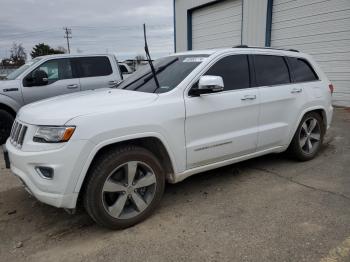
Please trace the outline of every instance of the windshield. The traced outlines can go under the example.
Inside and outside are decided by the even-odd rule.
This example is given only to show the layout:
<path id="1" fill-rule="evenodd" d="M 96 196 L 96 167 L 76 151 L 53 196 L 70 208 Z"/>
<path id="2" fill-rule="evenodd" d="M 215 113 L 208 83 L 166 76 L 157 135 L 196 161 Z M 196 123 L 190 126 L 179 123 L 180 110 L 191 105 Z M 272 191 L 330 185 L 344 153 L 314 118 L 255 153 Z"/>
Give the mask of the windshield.
<path id="1" fill-rule="evenodd" d="M 158 89 L 155 82 L 149 65 L 144 66 L 138 70 L 125 80 L 117 87 L 120 89 L 124 89 L 128 90 L 152 93 L 162 93 L 167 92 L 173 89 L 183 80 L 200 64 L 201 64 L 208 55 L 184 55 L 180 56 L 171 56 L 163 58 L 158 59 L 153 62 L 158 80 L 160 85 Z"/>
<path id="2" fill-rule="evenodd" d="M 30 67 L 35 64 L 39 62 L 42 58 L 36 58 L 32 60 L 23 65 L 11 73 L 6 77 L 6 80 L 13 80 L 15 79 Z"/>

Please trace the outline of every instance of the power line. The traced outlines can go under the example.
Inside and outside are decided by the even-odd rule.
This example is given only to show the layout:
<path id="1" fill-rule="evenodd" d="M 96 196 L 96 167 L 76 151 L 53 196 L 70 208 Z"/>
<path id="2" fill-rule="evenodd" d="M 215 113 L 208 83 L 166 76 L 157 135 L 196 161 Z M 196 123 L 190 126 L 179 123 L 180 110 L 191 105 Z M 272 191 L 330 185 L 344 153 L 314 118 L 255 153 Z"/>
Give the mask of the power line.
<path id="1" fill-rule="evenodd" d="M 72 35 L 72 30 L 69 28 L 66 27 L 62 29 L 65 30 L 65 34 L 64 38 L 66 38 L 67 42 L 68 52 L 70 55 L 70 48 L 69 39 L 70 39 L 72 38 L 71 33 Z"/>

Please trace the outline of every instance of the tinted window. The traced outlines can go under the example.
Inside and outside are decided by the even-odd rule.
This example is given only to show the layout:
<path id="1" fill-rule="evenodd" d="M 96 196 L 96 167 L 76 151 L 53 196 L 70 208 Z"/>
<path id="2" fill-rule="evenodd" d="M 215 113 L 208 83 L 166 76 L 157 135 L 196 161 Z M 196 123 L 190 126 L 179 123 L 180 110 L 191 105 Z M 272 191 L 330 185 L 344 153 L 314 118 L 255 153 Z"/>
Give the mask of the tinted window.
<path id="1" fill-rule="evenodd" d="M 123 65 L 119 65 L 120 71 L 123 73 L 128 73 L 128 72 L 127 68 Z"/>
<path id="2" fill-rule="evenodd" d="M 172 56 L 158 59 L 153 62 L 157 76 L 160 86 L 159 90 L 157 87 L 150 69 L 150 66 L 148 65 L 143 66 L 134 73 L 120 84 L 118 88 L 122 89 L 145 92 L 154 93 L 162 93 L 167 92 L 175 88 L 182 81 L 200 64 L 204 61 L 207 55 L 197 55 L 195 56 Z"/>
<path id="3" fill-rule="evenodd" d="M 250 87 L 249 80 L 249 68 L 248 59 L 247 55 L 233 55 L 224 58 L 220 60 L 209 69 L 204 75 L 222 76 L 224 83 L 224 90 L 230 90 L 246 88 Z"/>
<path id="4" fill-rule="evenodd" d="M 279 56 L 263 55 L 255 55 L 255 65 L 256 79 L 258 86 L 269 86 L 283 84 L 290 83 L 290 78 L 288 68 L 286 63 L 283 57 Z"/>
<path id="5" fill-rule="evenodd" d="M 79 72 L 79 76 L 82 77 L 93 77 L 104 76 L 112 74 L 112 68 L 109 59 L 106 57 L 85 57 L 81 58 L 77 58 L 73 60 L 78 61 Z"/>
<path id="6" fill-rule="evenodd" d="M 27 79 L 33 78 L 35 76 L 35 72 L 39 70 L 43 71 L 46 73 L 48 80 L 48 84 L 50 84 L 60 80 L 73 78 L 72 69 L 71 64 L 69 59 L 53 59 L 55 60 L 50 60 L 45 62 L 38 67 L 30 73 L 27 77 Z"/>
<path id="7" fill-rule="evenodd" d="M 289 57 L 288 59 L 292 69 L 293 75 L 293 82 L 303 82 L 319 80 L 316 74 L 313 69 L 308 62 L 303 59 L 297 58 L 293 58 Z"/>

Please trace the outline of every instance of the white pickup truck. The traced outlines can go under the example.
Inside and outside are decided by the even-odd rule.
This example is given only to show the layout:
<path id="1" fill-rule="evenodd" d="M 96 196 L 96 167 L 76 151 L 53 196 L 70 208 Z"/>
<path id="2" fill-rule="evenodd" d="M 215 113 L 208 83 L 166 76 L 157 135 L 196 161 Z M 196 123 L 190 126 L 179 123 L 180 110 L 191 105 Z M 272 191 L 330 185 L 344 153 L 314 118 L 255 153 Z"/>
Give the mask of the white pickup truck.
<path id="1" fill-rule="evenodd" d="M 314 158 L 320 149 L 325 133 L 331 122 L 333 110 L 331 102 L 333 87 L 326 76 L 310 56 L 294 51 L 246 48 L 229 48 L 231 49 L 198 51 L 175 54 L 155 61 L 153 74 L 147 65 L 136 72 L 115 88 L 90 91 L 50 99 L 23 107 L 19 112 L 5 148 L 5 161 L 13 173 L 20 178 L 31 193 L 42 202 L 58 207 L 74 209 L 81 198 L 89 215 L 101 225 L 112 228 L 123 228 L 132 225 L 148 217 L 159 203 L 164 190 L 165 182 L 176 183 L 194 174 L 266 154 L 282 152 L 288 149 L 297 159 L 305 161 Z"/>
<path id="2" fill-rule="evenodd" d="M 0 81 L 0 145 L 5 142 L 10 133 L 11 127 L 17 112 L 23 105 L 47 98 L 55 96 L 93 89 L 116 86 L 122 79 L 122 74 L 115 55 L 108 54 L 94 55 L 54 55 L 38 57 L 28 62 L 18 69 L 7 76 L 4 80 Z"/>

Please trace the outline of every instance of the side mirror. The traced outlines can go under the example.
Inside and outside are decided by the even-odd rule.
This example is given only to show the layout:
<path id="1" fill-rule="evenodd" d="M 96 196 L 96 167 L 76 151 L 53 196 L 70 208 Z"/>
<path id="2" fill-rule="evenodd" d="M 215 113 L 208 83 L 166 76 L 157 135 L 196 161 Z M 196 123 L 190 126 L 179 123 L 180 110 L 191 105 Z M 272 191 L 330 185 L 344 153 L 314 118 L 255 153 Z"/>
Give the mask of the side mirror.
<path id="1" fill-rule="evenodd" d="M 48 76 L 46 72 L 42 70 L 36 70 L 34 73 L 33 77 L 33 81 L 32 85 L 35 86 L 40 86 L 47 85 L 48 83 Z"/>
<path id="2" fill-rule="evenodd" d="M 206 76 L 201 76 L 199 81 L 198 88 L 194 88 L 190 90 L 190 95 L 199 96 L 203 94 L 215 93 L 220 92 L 224 90 L 224 84 L 223 80 L 221 76 L 217 76 L 205 75 Z"/>

